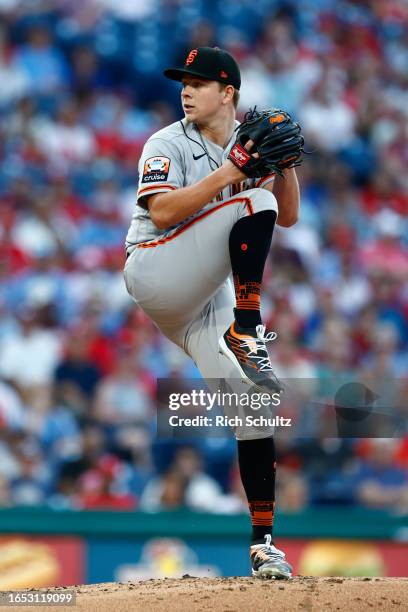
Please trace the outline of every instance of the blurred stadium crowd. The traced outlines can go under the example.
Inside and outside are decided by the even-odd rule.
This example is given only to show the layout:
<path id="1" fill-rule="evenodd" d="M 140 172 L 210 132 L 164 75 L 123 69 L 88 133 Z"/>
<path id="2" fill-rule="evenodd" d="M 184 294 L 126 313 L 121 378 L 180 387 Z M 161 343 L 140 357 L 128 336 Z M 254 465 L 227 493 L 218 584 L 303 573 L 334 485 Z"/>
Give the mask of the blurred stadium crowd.
<path id="1" fill-rule="evenodd" d="M 408 5 L 402 0 L 239 0 L 120 0 L 0 0 L 0 505 L 49 505 L 55 508 L 169 509 L 185 506 L 198 510 L 234 512 L 246 510 L 236 465 L 234 440 L 213 439 L 183 445 L 155 440 L 154 398 L 156 377 L 197 377 L 194 365 L 161 336 L 127 296 L 123 283 L 124 241 L 136 193 L 137 163 L 144 141 L 154 131 L 180 117 L 178 85 L 161 77 L 163 66 L 182 62 L 187 50 L 197 46 L 218 44 L 233 53 L 242 67 L 243 84 L 239 115 L 251 105 L 284 107 L 293 113 L 303 126 L 310 155 L 298 171 L 302 192 L 302 215 L 296 227 L 275 232 L 263 298 L 263 312 L 268 328 L 279 331 L 271 359 L 282 377 L 317 379 L 343 372 L 359 372 L 386 380 L 399 379 L 406 404 L 408 359 Z M 278 507 L 293 512 L 312 504 L 358 504 L 395 511 L 408 509 L 408 438 L 365 440 L 327 438 L 317 425 L 311 438 L 279 443 Z"/>

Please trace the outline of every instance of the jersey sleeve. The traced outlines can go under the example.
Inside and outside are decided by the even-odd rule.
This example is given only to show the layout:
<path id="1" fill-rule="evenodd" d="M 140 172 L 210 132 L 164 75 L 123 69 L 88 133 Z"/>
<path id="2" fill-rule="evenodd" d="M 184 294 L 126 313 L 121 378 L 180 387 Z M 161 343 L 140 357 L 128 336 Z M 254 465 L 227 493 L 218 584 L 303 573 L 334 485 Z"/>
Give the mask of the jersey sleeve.
<path id="1" fill-rule="evenodd" d="M 164 193 L 184 186 L 184 180 L 182 160 L 180 152 L 173 144 L 163 139 L 155 138 L 145 144 L 139 163 L 139 180 L 137 198 L 137 203 L 145 209 L 147 205 L 146 197 L 158 193 Z"/>

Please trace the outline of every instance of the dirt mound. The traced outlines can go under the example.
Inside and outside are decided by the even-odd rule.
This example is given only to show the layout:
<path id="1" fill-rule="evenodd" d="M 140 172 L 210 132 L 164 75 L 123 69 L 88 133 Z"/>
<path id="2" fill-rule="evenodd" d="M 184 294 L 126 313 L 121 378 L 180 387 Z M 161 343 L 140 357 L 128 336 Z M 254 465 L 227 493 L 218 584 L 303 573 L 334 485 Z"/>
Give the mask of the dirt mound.
<path id="1" fill-rule="evenodd" d="M 134 611 L 155 612 L 208 611 L 233 612 L 253 610 L 260 612 L 273 610 L 277 612 L 300 610 L 321 612 L 331 610 L 339 611 L 383 610 L 384 612 L 408 609 L 408 578 L 329 578 L 297 577 L 290 581 L 268 581 L 244 577 L 222 578 L 196 578 L 187 576 L 182 579 L 147 580 L 142 582 L 112 583 L 76 586 L 77 599 L 75 607 L 47 607 L 47 611 L 80 610 L 91 612 L 123 612 Z M 17 609 L 27 612 L 27 607 Z"/>

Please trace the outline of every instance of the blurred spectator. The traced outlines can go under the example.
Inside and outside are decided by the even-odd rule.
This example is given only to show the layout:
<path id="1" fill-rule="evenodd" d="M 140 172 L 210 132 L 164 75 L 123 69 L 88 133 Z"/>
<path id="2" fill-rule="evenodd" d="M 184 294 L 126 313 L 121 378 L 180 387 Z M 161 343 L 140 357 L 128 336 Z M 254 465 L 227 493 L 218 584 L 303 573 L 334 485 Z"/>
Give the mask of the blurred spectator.
<path id="1" fill-rule="evenodd" d="M 163 477 L 153 479 L 146 487 L 140 501 L 140 509 L 147 511 L 157 511 L 162 509 L 162 500 L 168 503 L 168 496 L 172 499 L 177 499 L 187 507 L 193 510 L 205 511 L 214 513 L 219 512 L 229 512 L 242 506 L 234 496 L 223 495 L 220 486 L 210 477 L 204 473 L 200 454 L 192 447 L 181 447 L 177 452 L 170 469 Z"/>
<path id="2" fill-rule="evenodd" d="M 347 252 L 341 253 L 341 263 L 340 281 L 337 286 L 334 296 L 334 301 L 338 311 L 347 316 L 352 316 L 359 312 L 369 303 L 371 296 L 371 289 L 368 280 L 357 266 L 357 262 L 353 261 L 353 255 Z"/>
<path id="3" fill-rule="evenodd" d="M 63 240 L 66 230 L 58 217 L 57 211 L 53 210 L 55 203 L 48 199 L 44 193 L 41 198 L 34 200 L 30 203 L 30 209 L 26 211 L 26 214 L 20 216 L 16 221 L 11 234 L 11 239 L 18 248 L 29 257 L 37 258 L 37 260 L 32 266 L 32 273 L 42 270 L 47 267 L 52 268 L 55 262 L 52 259 L 58 255 L 58 251 L 63 249 Z"/>
<path id="4" fill-rule="evenodd" d="M 73 90 L 78 97 L 92 96 L 95 90 L 106 85 L 111 85 L 107 72 L 102 70 L 98 55 L 95 52 L 95 50 L 85 45 L 80 45 L 73 49 L 71 57 L 71 61 L 72 73 L 71 77 Z"/>
<path id="5" fill-rule="evenodd" d="M 371 441 L 371 446 L 368 456 L 363 460 L 358 462 L 354 473 L 351 478 L 356 499 L 359 503 L 372 508 L 385 509 L 406 512 L 408 507 L 408 477 L 407 472 L 394 464 L 398 441 L 390 439 L 377 439 Z"/>
<path id="6" fill-rule="evenodd" d="M 80 479 L 80 486 L 79 503 L 85 509 L 126 510 L 133 510 L 136 506 L 136 499 L 131 493 L 121 490 L 120 483 L 120 479 L 121 473 L 125 468 L 124 464 L 116 457 L 111 455 L 104 455 L 99 461 L 82 475 Z"/>
<path id="7" fill-rule="evenodd" d="M 44 415 L 39 436 L 45 450 L 50 456 L 54 462 L 65 462 L 76 459 L 81 453 L 81 434 L 79 425 L 70 406 L 65 406 L 62 404 L 56 404 Z"/>
<path id="8" fill-rule="evenodd" d="M 45 457 L 38 443 L 34 440 L 22 438 L 14 450 L 14 452 L 19 464 L 19 472 L 11 481 L 11 492 L 14 505 L 44 505 L 51 483 L 51 475 L 49 467 L 46 462 Z"/>
<path id="9" fill-rule="evenodd" d="M 323 79 L 318 85 L 313 93 L 302 109 L 300 117 L 308 142 L 322 150 L 330 152 L 337 151 L 348 146 L 351 142 L 353 137 L 355 125 L 355 118 L 352 109 L 338 97 L 338 93 L 332 90 L 328 82 Z M 330 129 L 326 128 L 330 125 Z"/>
<path id="10" fill-rule="evenodd" d="M 79 109 L 73 100 L 66 101 L 58 111 L 54 121 L 45 118 L 41 121 L 37 121 L 32 130 L 32 135 L 35 145 L 49 162 L 54 171 L 66 171 L 70 164 L 78 163 L 82 163 L 90 160 L 95 151 L 95 145 L 93 133 L 87 125 L 81 125 L 79 114 Z"/>
<path id="11" fill-rule="evenodd" d="M 139 362 L 140 356 L 130 349 L 124 349 L 119 356 L 115 369 L 112 374 L 104 379 L 99 386 L 95 401 L 95 418 L 103 423 L 121 425 L 136 424 L 140 426 L 147 426 L 152 416 L 152 405 L 149 393 L 152 387 L 152 382 L 147 372 L 143 372 Z"/>
<path id="12" fill-rule="evenodd" d="M 55 382 L 58 388 L 64 389 L 64 396 L 66 397 L 68 393 L 74 402 L 78 401 L 81 405 L 86 403 L 91 400 L 95 392 L 97 384 L 101 377 L 101 375 L 99 371 L 88 358 L 87 354 L 88 348 L 87 338 L 83 334 L 77 333 L 68 337 L 65 346 L 65 354 L 63 359 L 56 365 L 55 372 Z"/>
<path id="13" fill-rule="evenodd" d="M 277 362 L 276 374 L 283 379 L 314 379 L 316 375 L 316 371 L 310 361 L 304 358 L 297 347 L 293 337 L 287 337 L 280 340 L 273 355 L 273 360 Z"/>
<path id="14" fill-rule="evenodd" d="M 361 191 L 361 205 L 365 213 L 372 215 L 385 211 L 386 215 L 383 214 L 377 218 L 377 229 L 386 233 L 390 231 L 398 236 L 401 234 L 395 221 L 396 217 L 389 214 L 392 211 L 400 215 L 405 216 L 408 210 L 408 193 L 399 187 L 397 181 L 392 180 L 391 176 L 383 168 L 379 168 L 377 172 L 370 176 L 368 184 Z M 385 228 L 382 227 L 384 222 Z"/>
<path id="15" fill-rule="evenodd" d="M 353 495 L 345 475 L 352 464 L 352 444 L 350 440 L 333 437 L 325 438 L 317 435 L 315 439 L 301 440 L 297 448 L 304 462 L 304 468 L 310 488 L 310 501 L 315 505 L 323 504 L 348 505 L 354 503 Z M 323 426 L 320 431 L 324 431 Z"/>
<path id="16" fill-rule="evenodd" d="M 172 510 L 180 509 L 186 506 L 185 495 L 188 482 L 184 476 L 176 469 L 172 468 L 165 472 L 159 481 L 153 481 L 147 486 L 140 503 L 140 509 L 148 512 Z"/>
<path id="17" fill-rule="evenodd" d="M 0 373 L 4 378 L 12 381 L 22 390 L 51 382 L 54 369 L 61 353 L 61 335 L 59 330 L 44 329 L 37 320 L 37 314 L 35 310 L 22 309 L 18 315 L 19 328 L 17 333 L 5 338 L 0 344 Z"/>
<path id="18" fill-rule="evenodd" d="M 7 43 L 7 36 L 4 27 L 0 27 L 0 81 L 2 85 L 0 92 L 0 107 L 17 100 L 25 95 L 27 92 L 29 84 L 28 79 L 23 70 L 13 63 L 11 50 Z"/>
<path id="19" fill-rule="evenodd" d="M 407 278 L 408 274 L 408 250 L 402 241 L 404 234 L 404 220 L 400 215 L 390 210 L 384 209 L 375 215 L 373 222 L 373 226 L 377 233 L 378 239 L 365 245 L 360 252 L 360 258 L 362 266 L 369 272 L 374 273 L 384 273 L 388 275 L 402 280 Z"/>
<path id="20" fill-rule="evenodd" d="M 52 33 L 49 27 L 44 24 L 31 27 L 27 31 L 25 44 L 17 50 L 15 57 L 16 64 L 26 75 L 29 81 L 30 92 L 38 94 L 50 94 L 66 86 L 69 72 L 65 59 L 61 52 L 57 47 L 53 46 L 52 37 Z"/>
<path id="21" fill-rule="evenodd" d="M 107 10 L 122 19 L 133 21 L 149 18 L 150 13 L 159 9 L 157 5 L 157 0 L 153 0 L 147 4 L 142 0 L 123 0 L 119 5 L 113 0 L 93 0 L 100 10 Z"/>
<path id="22" fill-rule="evenodd" d="M 4 476 L 0 475 L 0 507 L 4 508 L 12 505 L 12 502 L 10 486 L 9 482 Z"/>
<path id="23" fill-rule="evenodd" d="M 281 511 L 290 513 L 295 512 L 299 512 L 307 506 L 308 502 L 308 494 L 307 485 L 304 479 L 295 471 L 284 467 L 280 467 L 277 473 L 276 494 L 276 500 L 277 506 Z"/>
<path id="24" fill-rule="evenodd" d="M 21 429 L 25 422 L 25 417 L 26 417 L 23 405 L 19 396 L 15 389 L 13 389 L 12 385 L 8 384 L 0 379 L 0 428 L 5 428 L 12 430 Z"/>

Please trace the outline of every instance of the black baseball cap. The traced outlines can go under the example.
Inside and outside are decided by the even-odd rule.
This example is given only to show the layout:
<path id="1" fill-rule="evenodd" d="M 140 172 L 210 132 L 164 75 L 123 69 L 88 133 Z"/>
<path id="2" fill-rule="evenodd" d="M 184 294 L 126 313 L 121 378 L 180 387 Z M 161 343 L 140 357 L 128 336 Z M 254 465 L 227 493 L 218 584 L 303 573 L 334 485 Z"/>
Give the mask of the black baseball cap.
<path id="1" fill-rule="evenodd" d="M 173 80 L 180 81 L 187 75 L 199 77 L 220 82 L 227 85 L 231 84 L 238 90 L 241 84 L 240 70 L 236 61 L 228 52 L 216 47 L 199 47 L 190 51 L 182 68 L 169 68 L 163 71 L 164 76 Z"/>

